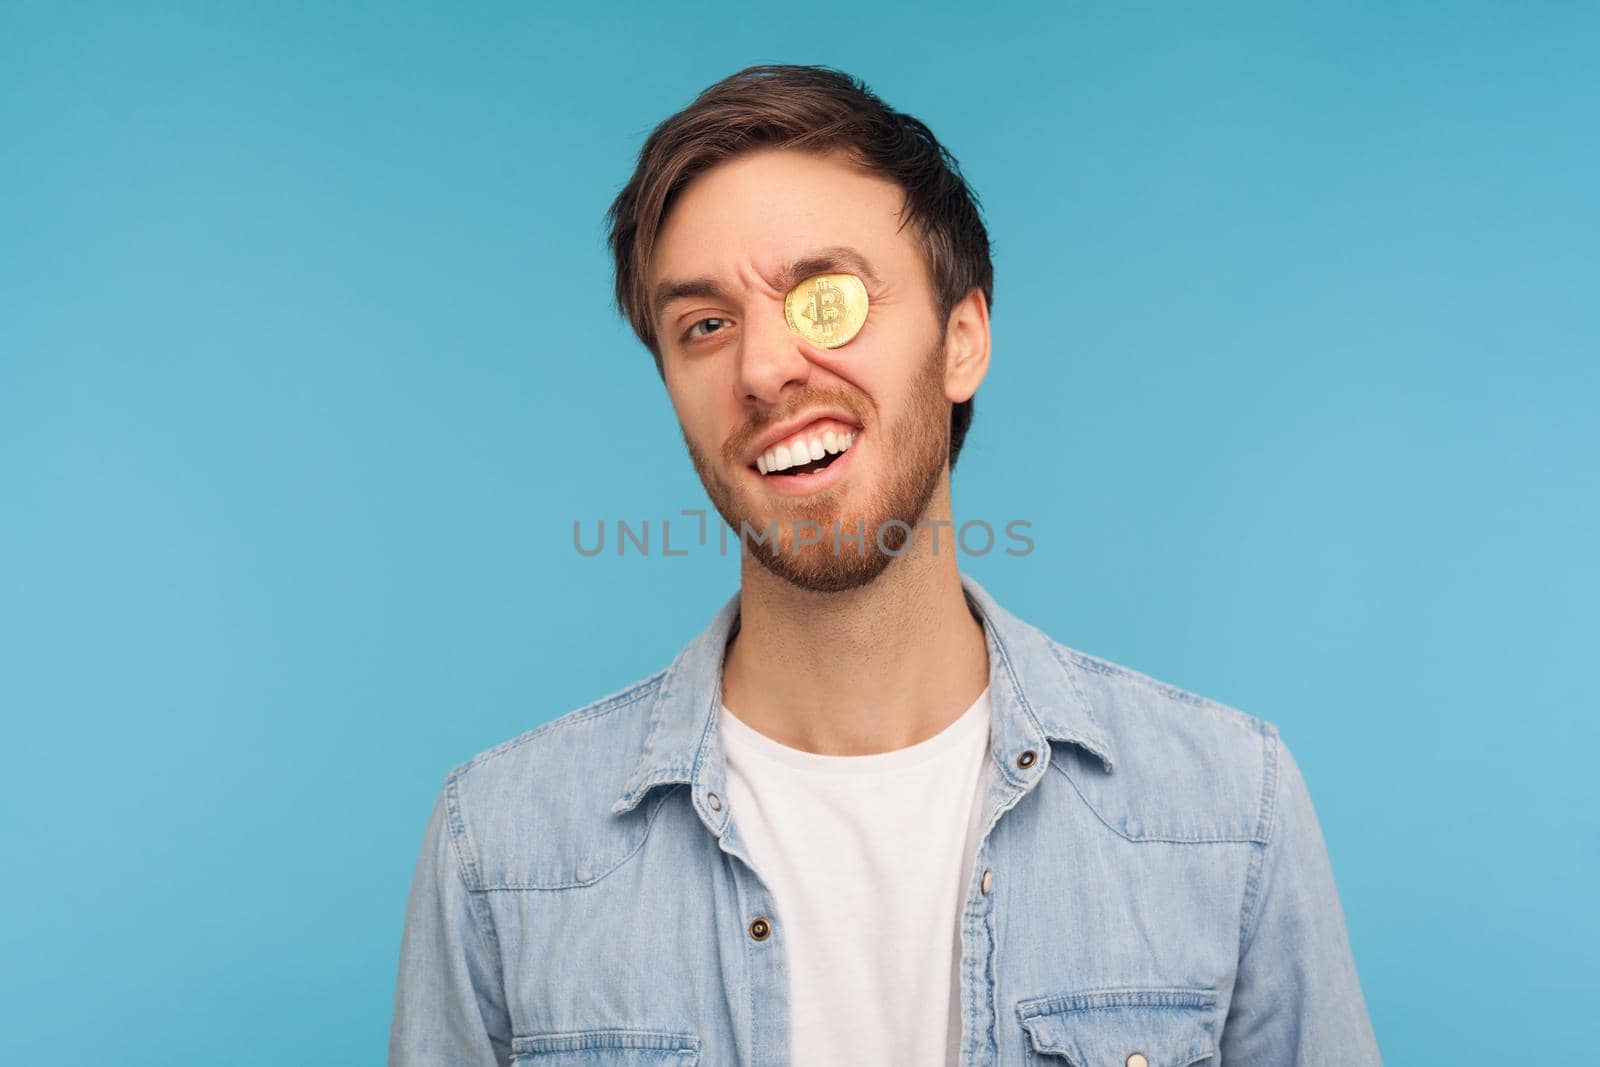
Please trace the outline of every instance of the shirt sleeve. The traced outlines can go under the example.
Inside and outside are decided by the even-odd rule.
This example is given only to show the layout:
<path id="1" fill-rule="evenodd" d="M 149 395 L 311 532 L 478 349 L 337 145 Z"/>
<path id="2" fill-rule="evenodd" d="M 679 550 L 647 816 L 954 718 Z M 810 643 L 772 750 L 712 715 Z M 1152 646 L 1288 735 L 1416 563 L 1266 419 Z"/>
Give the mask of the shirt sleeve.
<path id="1" fill-rule="evenodd" d="M 409 895 L 401 948 L 388 1057 L 388 1067 L 494 1067 L 510 1063 L 510 1026 L 501 978 L 498 945 L 487 909 L 481 912 L 463 876 L 459 848 L 466 844 L 451 831 L 455 796 L 453 780 L 441 790 L 428 820 Z"/>
<path id="2" fill-rule="evenodd" d="M 1258 846 L 1256 877 L 1248 884 L 1235 990 L 1221 1038 L 1221 1064 L 1271 1064 L 1275 1067 L 1365 1067 L 1382 1064 L 1359 981 L 1325 843 L 1303 774 L 1288 748 L 1273 731 L 1268 757 L 1275 757 L 1276 787 L 1267 842 Z"/>

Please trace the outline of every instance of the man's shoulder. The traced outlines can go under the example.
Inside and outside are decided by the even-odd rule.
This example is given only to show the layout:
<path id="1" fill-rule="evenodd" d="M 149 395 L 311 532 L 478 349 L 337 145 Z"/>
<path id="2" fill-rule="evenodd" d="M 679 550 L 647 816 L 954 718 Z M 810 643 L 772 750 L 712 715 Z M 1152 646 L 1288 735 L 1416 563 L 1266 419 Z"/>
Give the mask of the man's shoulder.
<path id="1" fill-rule="evenodd" d="M 552 760 L 565 760 L 604 753 L 610 762 L 617 762 L 628 750 L 620 733 L 630 725 L 638 728 L 641 745 L 651 704 L 668 671 L 663 669 L 582 706 L 573 708 L 542 724 L 480 752 L 450 770 L 450 779 L 470 778 L 486 784 L 499 779 L 521 779 L 534 767 Z"/>
<path id="2" fill-rule="evenodd" d="M 1066 669 L 1098 725 L 1106 732 L 1115 760 L 1110 775 L 1069 774 L 1075 786 L 1107 824 L 1130 839 L 1181 841 L 1266 841 L 1281 744 L 1276 724 L 1236 707 L 1102 657 L 1050 640 L 1051 651 Z"/>
<path id="3" fill-rule="evenodd" d="M 636 846 L 648 827 L 648 813 L 639 808 L 620 819 L 611 815 L 610 806 L 623 792 L 648 733 L 651 708 L 668 671 L 664 669 L 481 752 L 450 770 L 443 785 L 451 830 L 473 888 L 560 888 L 585 884 L 605 874 Z"/>
<path id="4" fill-rule="evenodd" d="M 1276 734 L 1276 726 L 1266 719 L 1117 662 L 1050 640 L 1051 652 L 1068 667 L 1097 715 L 1104 712 L 1107 727 L 1129 731 L 1138 739 L 1151 730 L 1163 734 L 1175 731 L 1193 735 L 1224 752 L 1253 747 L 1259 738 Z"/>

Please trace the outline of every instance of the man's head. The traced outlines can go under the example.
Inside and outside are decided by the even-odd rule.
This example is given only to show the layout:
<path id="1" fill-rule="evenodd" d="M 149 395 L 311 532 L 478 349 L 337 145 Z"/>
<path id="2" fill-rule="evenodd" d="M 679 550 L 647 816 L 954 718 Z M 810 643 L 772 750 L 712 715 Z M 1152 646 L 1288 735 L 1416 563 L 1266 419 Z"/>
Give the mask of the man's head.
<path id="1" fill-rule="evenodd" d="M 918 120 L 891 110 L 857 81 L 825 67 L 751 67 L 719 82 L 657 128 L 642 147 L 637 170 L 609 211 L 618 305 L 655 360 L 676 410 L 692 460 L 717 509 L 734 528 L 780 526 L 780 552 L 751 551 L 768 569 L 803 588 L 850 589 L 874 578 L 902 547 L 893 519 L 913 526 L 946 483 L 970 424 L 973 394 L 987 367 L 992 280 L 987 233 L 955 161 Z M 819 348 L 786 328 L 782 304 L 790 286 L 821 271 L 856 274 L 867 286 L 871 310 L 860 333 L 839 348 Z M 829 429 L 855 443 L 819 473 L 761 473 L 758 457 L 780 441 L 824 439 Z M 795 552 L 794 523 L 815 521 L 826 534 L 821 543 Z M 866 530 L 865 552 L 831 537 L 835 521 L 847 535 Z"/>

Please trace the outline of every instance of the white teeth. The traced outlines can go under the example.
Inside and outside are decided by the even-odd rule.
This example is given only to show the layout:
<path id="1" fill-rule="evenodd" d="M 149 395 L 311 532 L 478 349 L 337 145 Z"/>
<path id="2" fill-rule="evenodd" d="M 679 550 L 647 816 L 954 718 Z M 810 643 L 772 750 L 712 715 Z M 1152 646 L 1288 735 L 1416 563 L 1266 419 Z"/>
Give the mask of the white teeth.
<path id="1" fill-rule="evenodd" d="M 856 433 L 839 431 L 829 428 L 820 435 L 807 438 L 799 438 L 773 448 L 757 457 L 756 464 L 758 471 L 764 475 L 771 474 L 799 465 L 820 460 L 830 454 L 841 453 L 851 447 Z"/>

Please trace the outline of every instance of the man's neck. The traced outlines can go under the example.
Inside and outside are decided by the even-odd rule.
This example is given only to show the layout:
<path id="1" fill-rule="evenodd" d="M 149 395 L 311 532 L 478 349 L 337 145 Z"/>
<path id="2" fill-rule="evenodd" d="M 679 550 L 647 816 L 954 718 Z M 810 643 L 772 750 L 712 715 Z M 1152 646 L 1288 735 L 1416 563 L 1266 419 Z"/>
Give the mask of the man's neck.
<path id="1" fill-rule="evenodd" d="M 873 582 L 838 594 L 803 590 L 773 575 L 747 555 L 742 563 L 739 629 L 728 648 L 723 668 L 723 702 L 738 719 L 779 742 L 806 751 L 828 755 L 867 755 L 903 748 L 935 736 L 972 706 L 989 682 L 988 652 L 982 626 L 969 610 L 961 584 L 951 526 L 940 527 L 938 551 L 933 552 L 930 527 L 919 527 L 916 539 Z"/>

